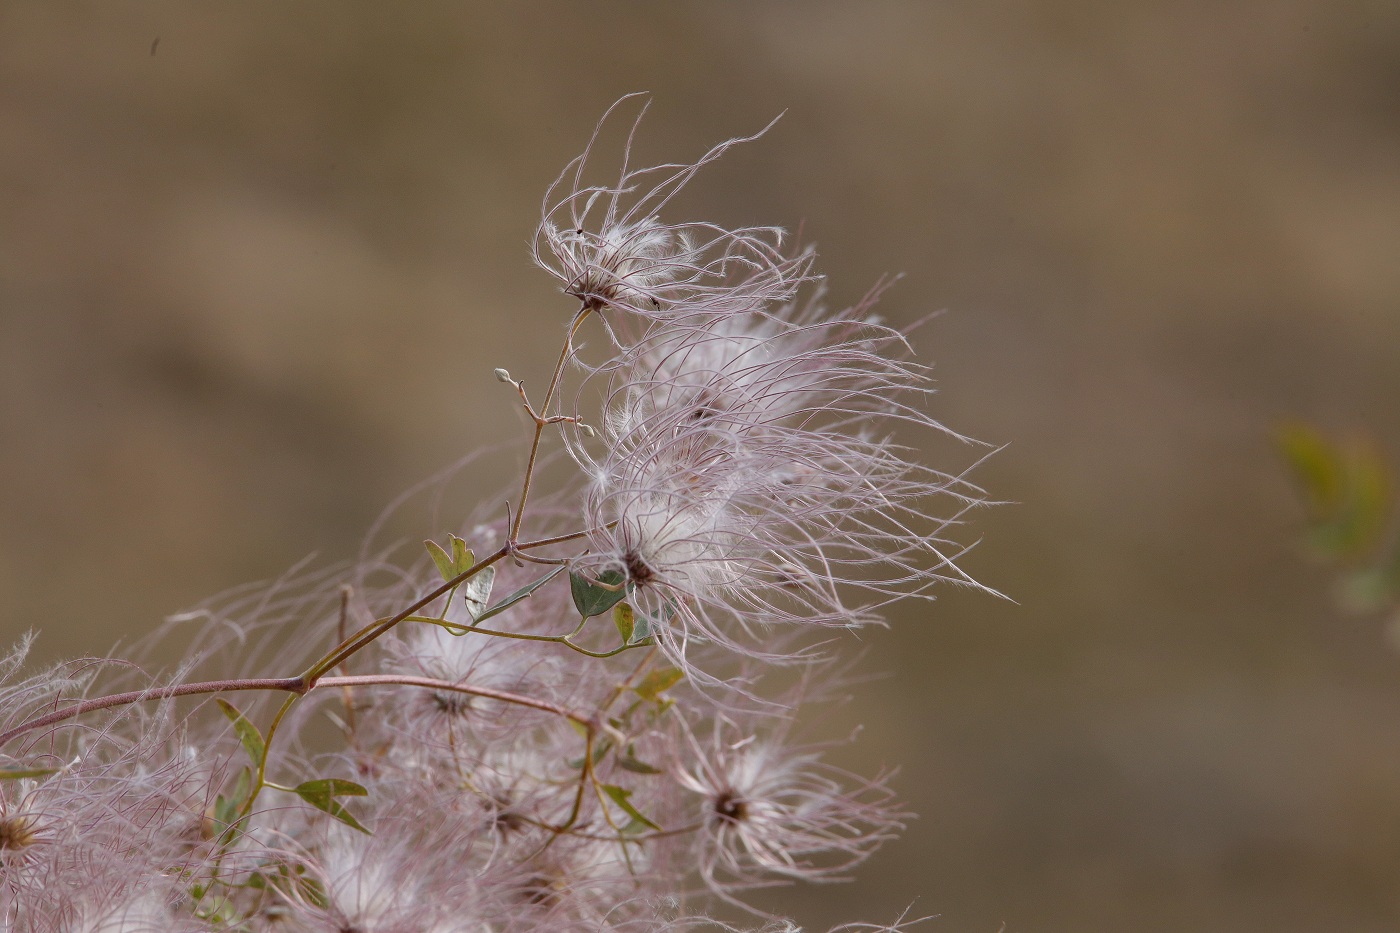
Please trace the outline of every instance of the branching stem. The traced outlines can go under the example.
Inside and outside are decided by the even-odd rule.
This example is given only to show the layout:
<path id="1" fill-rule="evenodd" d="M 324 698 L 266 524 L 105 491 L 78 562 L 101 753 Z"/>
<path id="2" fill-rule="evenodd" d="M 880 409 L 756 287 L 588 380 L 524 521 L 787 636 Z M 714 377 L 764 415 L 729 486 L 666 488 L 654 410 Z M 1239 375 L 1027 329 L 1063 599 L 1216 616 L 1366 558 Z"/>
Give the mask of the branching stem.
<path id="1" fill-rule="evenodd" d="M 548 415 L 548 410 L 561 379 L 564 368 L 573 349 L 574 337 L 593 309 L 586 302 L 576 314 L 571 324 L 552 377 L 538 413 L 525 401 L 525 409 L 535 422 L 534 435 L 523 478 L 521 495 L 507 541 L 513 542 L 518 538 L 537 460 L 541 440 L 545 426 L 556 421 L 571 420 L 566 418 L 551 419 Z M 524 400 L 523 386 L 520 390 Z M 514 547 L 509 542 L 507 547 Z"/>

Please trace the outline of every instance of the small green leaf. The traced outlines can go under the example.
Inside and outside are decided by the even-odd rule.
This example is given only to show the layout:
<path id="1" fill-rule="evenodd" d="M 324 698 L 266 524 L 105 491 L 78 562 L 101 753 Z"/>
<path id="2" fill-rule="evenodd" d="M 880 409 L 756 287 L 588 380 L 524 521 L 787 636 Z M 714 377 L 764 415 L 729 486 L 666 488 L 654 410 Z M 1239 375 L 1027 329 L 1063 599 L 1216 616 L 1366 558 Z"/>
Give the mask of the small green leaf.
<path id="1" fill-rule="evenodd" d="M 601 789 L 631 818 L 654 830 L 658 830 L 662 828 L 639 812 L 629 799 L 633 792 L 619 786 L 604 784 Z"/>
<path id="2" fill-rule="evenodd" d="M 57 773 L 58 769 L 54 768 L 34 768 L 12 767 L 10 768 L 0 768 L 0 780 L 8 780 L 45 777 Z"/>
<path id="3" fill-rule="evenodd" d="M 672 667 L 655 670 L 649 673 L 632 689 L 636 694 L 646 700 L 653 700 L 679 682 L 685 676 L 681 670 Z"/>
<path id="4" fill-rule="evenodd" d="M 515 604 L 530 596 L 533 592 L 568 568 L 562 565 L 551 572 L 516 591 L 496 605 L 491 607 L 475 618 L 476 623 L 482 622 L 508 609 Z"/>
<path id="5" fill-rule="evenodd" d="M 425 539 L 424 544 L 444 581 L 450 581 L 471 569 L 474 565 L 474 555 L 463 540 L 454 535 L 449 535 L 450 553 L 434 541 Z"/>
<path id="6" fill-rule="evenodd" d="M 596 583 L 581 574 L 574 572 L 570 573 L 571 592 L 575 606 L 585 619 L 608 611 L 626 597 L 625 575 L 619 571 L 609 571 L 598 576 Z"/>
<path id="7" fill-rule="evenodd" d="M 657 768 L 636 758 L 634 750 L 630 746 L 626 752 L 617 756 L 615 760 L 619 766 L 628 771 L 639 774 L 652 775 L 663 773 L 662 769 Z"/>
<path id="8" fill-rule="evenodd" d="M 1309 508 L 1315 518 L 1327 517 L 1340 507 L 1343 494 L 1343 467 L 1339 452 L 1313 425 L 1297 422 L 1283 425 L 1276 432 L 1275 441 L 1281 453 L 1290 466 L 1308 498 Z"/>
<path id="9" fill-rule="evenodd" d="M 230 827 L 238 821 L 240 811 L 249 796 L 251 783 L 251 770 L 247 767 L 240 769 L 240 773 L 231 796 L 226 798 L 222 794 L 217 795 L 211 814 L 213 820 L 221 825 L 221 830 Z"/>
<path id="10" fill-rule="evenodd" d="M 1294 473 L 1306 500 L 1310 524 L 1306 541 L 1315 552 L 1330 559 L 1353 560 L 1372 550 L 1389 523 L 1392 499 L 1390 467 L 1375 446 L 1364 438 L 1353 438 L 1335 443 L 1309 424 L 1295 422 L 1276 431 L 1277 446 Z"/>
<path id="11" fill-rule="evenodd" d="M 240 807 L 246 801 L 250 793 L 251 787 L 251 777 L 252 773 L 250 769 L 246 767 L 241 770 L 233 792 L 233 798 Z"/>
<path id="12" fill-rule="evenodd" d="M 453 535 L 449 535 L 452 549 L 452 567 L 454 577 L 466 572 L 474 565 L 474 554 L 466 545 L 465 541 Z"/>
<path id="13" fill-rule="evenodd" d="M 368 790 L 354 782 L 338 779 L 319 779 L 302 783 L 293 789 L 295 793 L 312 806 L 325 812 L 353 828 L 369 834 L 368 830 L 334 798 L 338 796 L 368 796 Z"/>
<path id="14" fill-rule="evenodd" d="M 453 571 L 454 562 L 452 556 L 433 540 L 425 540 L 424 544 L 432 559 L 444 580 L 450 580 L 457 575 Z"/>
<path id="15" fill-rule="evenodd" d="M 308 802 L 318 807 L 317 799 L 328 799 L 338 796 L 368 796 L 368 790 L 363 786 L 351 781 L 340 779 L 328 778 L 304 782 L 293 789 L 296 793 Z"/>
<path id="16" fill-rule="evenodd" d="M 654 632 L 652 620 L 646 616 L 640 616 L 635 618 L 635 623 L 632 635 L 626 643 L 629 647 L 644 644 L 653 636 Z"/>
<path id="17" fill-rule="evenodd" d="M 640 616 L 636 618 L 634 630 L 631 638 L 627 643 L 628 647 L 651 643 L 648 639 L 653 639 L 657 631 L 676 614 L 675 604 L 668 599 L 663 604 L 658 618 L 651 616 Z"/>
<path id="18" fill-rule="evenodd" d="M 226 798 L 222 795 L 217 794 L 212 813 L 212 819 L 220 825 L 221 829 L 230 826 L 236 820 L 240 804 L 236 801 Z"/>
<path id="19" fill-rule="evenodd" d="M 233 724 L 236 732 L 249 756 L 255 765 L 261 765 L 266 753 L 264 740 L 256 726 L 250 721 L 234 706 L 221 698 L 216 698 L 216 702 Z"/>
<path id="20" fill-rule="evenodd" d="M 635 613 L 632 607 L 627 602 L 619 602 L 613 609 L 613 620 L 624 645 L 629 643 L 633 633 L 635 624 Z"/>

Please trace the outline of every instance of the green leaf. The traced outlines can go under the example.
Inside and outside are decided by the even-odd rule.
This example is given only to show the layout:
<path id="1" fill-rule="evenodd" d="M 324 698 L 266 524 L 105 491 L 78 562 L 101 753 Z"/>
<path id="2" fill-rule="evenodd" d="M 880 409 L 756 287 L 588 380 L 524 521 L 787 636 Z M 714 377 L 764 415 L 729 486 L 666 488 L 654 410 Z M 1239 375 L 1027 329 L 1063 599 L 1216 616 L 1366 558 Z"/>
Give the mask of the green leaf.
<path id="1" fill-rule="evenodd" d="M 363 786 L 350 781 L 338 779 L 319 779 L 302 783 L 293 789 L 295 793 L 312 806 L 325 812 L 355 829 L 370 834 L 368 830 L 334 798 L 338 796 L 368 796 L 368 791 Z"/>
<path id="2" fill-rule="evenodd" d="M 444 581 L 450 580 L 457 575 L 453 571 L 454 562 L 452 556 L 433 540 L 425 540 L 424 544 Z"/>
<path id="3" fill-rule="evenodd" d="M 216 796 L 212 814 L 212 819 L 220 825 L 221 829 L 230 826 L 236 820 L 239 807 L 238 803 L 220 794 Z"/>
<path id="4" fill-rule="evenodd" d="M 646 643 L 654 634 L 653 624 L 651 619 L 646 616 L 640 616 L 635 619 L 635 624 L 631 638 L 625 643 L 629 646 L 634 646 Z"/>
<path id="5" fill-rule="evenodd" d="M 249 756 L 255 765 L 262 765 L 266 752 L 264 740 L 256 726 L 250 721 L 234 706 L 221 698 L 216 698 L 216 702 L 233 724 L 236 732 Z"/>
<path id="6" fill-rule="evenodd" d="M 478 624 L 508 609 L 515 604 L 530 596 L 533 592 L 568 568 L 564 564 L 551 572 L 516 591 L 494 606 L 488 609 L 475 619 Z"/>
<path id="7" fill-rule="evenodd" d="M 251 790 L 251 783 L 252 773 L 250 769 L 246 767 L 241 770 L 233 792 L 233 798 L 240 807 L 247 799 Z"/>
<path id="8" fill-rule="evenodd" d="M 1375 544 L 1389 523 L 1392 500 L 1391 478 L 1389 466 L 1374 445 L 1363 441 L 1358 441 L 1349 446 L 1348 468 L 1349 492 L 1347 516 L 1347 536 L 1345 544 L 1350 553 L 1358 553 L 1369 549 Z"/>
<path id="9" fill-rule="evenodd" d="M 1275 442 L 1305 492 L 1311 513 L 1318 518 L 1326 517 L 1340 507 L 1343 494 L 1343 467 L 1339 452 L 1315 427 L 1299 422 L 1282 425 L 1276 432 Z"/>
<path id="10" fill-rule="evenodd" d="M 649 673 L 632 689 L 636 694 L 646 700 L 653 700 L 679 682 L 684 676 L 683 672 L 676 668 L 671 667 L 656 670 Z"/>
<path id="11" fill-rule="evenodd" d="M 241 769 L 231 797 L 226 797 L 221 794 L 217 795 L 211 813 L 212 820 L 218 824 L 216 835 L 226 833 L 231 835 L 232 827 L 239 822 L 241 809 L 250 794 L 252 769 L 245 767 Z"/>
<path id="12" fill-rule="evenodd" d="M 1371 550 L 1389 523 L 1392 498 L 1390 467 L 1373 444 L 1362 438 L 1354 438 L 1341 443 L 1331 441 L 1309 424 L 1297 423 L 1282 427 L 1276 434 L 1276 443 L 1299 483 L 1306 501 L 1309 515 L 1308 543 L 1313 550 L 1331 559 L 1355 559 Z"/>
<path id="13" fill-rule="evenodd" d="M 571 592 L 575 606 L 585 619 L 610 610 L 627 596 L 626 577 L 621 571 L 609 571 L 599 576 L 596 583 L 576 572 L 570 572 Z"/>
<path id="14" fill-rule="evenodd" d="M 368 790 L 363 786 L 351 781 L 341 779 L 327 778 L 304 782 L 293 789 L 297 794 L 315 806 L 319 806 L 318 799 L 328 799 L 338 796 L 368 796 Z"/>
<path id="15" fill-rule="evenodd" d="M 619 766 L 626 770 L 637 774 L 652 775 L 663 773 L 662 769 L 657 768 L 636 758 L 634 750 L 630 746 L 625 753 L 616 756 L 615 760 Z"/>
<path id="16" fill-rule="evenodd" d="M 629 800 L 633 792 L 619 786 L 604 784 L 601 789 L 631 818 L 654 830 L 660 831 L 661 827 L 656 824 L 643 815 Z"/>
<path id="17" fill-rule="evenodd" d="M 453 535 L 449 535 L 452 551 L 452 567 L 454 577 L 466 572 L 474 565 L 474 554 L 466 545 L 465 541 Z"/>
<path id="18" fill-rule="evenodd" d="M 434 541 L 425 539 L 424 544 L 444 581 L 452 580 L 474 567 L 474 555 L 463 540 L 454 535 L 449 535 L 450 553 Z"/>
<path id="19" fill-rule="evenodd" d="M 635 624 L 635 613 L 632 607 L 627 602 L 620 602 L 613 608 L 613 620 L 624 645 L 629 643 L 633 633 Z"/>
<path id="20" fill-rule="evenodd" d="M 57 773 L 58 768 L 35 768 L 12 767 L 8 768 L 0 768 L 0 780 L 8 780 L 45 777 Z"/>

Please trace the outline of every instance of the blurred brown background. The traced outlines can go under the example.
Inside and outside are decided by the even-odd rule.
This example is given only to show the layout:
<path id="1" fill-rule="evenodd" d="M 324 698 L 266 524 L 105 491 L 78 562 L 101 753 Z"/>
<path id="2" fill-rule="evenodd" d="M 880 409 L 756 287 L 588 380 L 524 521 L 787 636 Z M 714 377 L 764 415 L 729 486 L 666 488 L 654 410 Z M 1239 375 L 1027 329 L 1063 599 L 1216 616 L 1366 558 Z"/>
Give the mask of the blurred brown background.
<path id="1" fill-rule="evenodd" d="M 276 574 L 310 552 L 346 558 L 392 496 L 479 444 L 520 430 L 493 366 L 539 381 L 569 308 L 526 257 L 542 191 L 615 97 L 644 88 L 657 96 L 639 145 L 643 159 L 687 158 L 789 111 L 773 132 L 704 173 L 682 204 L 685 218 L 798 226 L 819 245 L 837 300 L 853 300 L 881 273 L 908 273 L 883 306 L 897 322 L 948 308 L 917 340 L 939 376 L 936 416 L 962 432 L 1010 446 L 978 473 L 994 495 L 1021 503 L 981 514 L 967 568 L 1019 604 L 959 592 L 867 638 L 870 668 L 894 673 L 867 689 L 857 760 L 903 764 L 898 786 L 922 817 L 849 885 L 790 894 L 780 902 L 815 930 L 846 919 L 890 920 L 911 901 L 935 931 L 1391 931 L 1400 927 L 1400 657 L 1386 648 L 1378 619 L 1346 619 L 1332 606 L 1328 574 L 1300 558 L 1292 534 L 1301 514 L 1268 439 L 1279 417 L 1301 415 L 1330 428 L 1363 427 L 1400 454 L 1400 6 L 1390 0 L 923 2 L 68 2 L 0 3 L 0 635 L 40 627 L 43 658 L 98 651 L 229 585 Z M 510 452 L 482 470 L 481 488 L 496 489 L 520 459 Z"/>

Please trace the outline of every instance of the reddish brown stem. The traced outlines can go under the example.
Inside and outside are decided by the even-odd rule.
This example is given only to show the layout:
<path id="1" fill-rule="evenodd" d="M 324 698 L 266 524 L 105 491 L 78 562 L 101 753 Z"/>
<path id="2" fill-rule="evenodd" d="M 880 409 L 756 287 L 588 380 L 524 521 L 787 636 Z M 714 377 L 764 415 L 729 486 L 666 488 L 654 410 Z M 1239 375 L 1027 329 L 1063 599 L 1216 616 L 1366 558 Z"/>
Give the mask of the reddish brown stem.
<path id="1" fill-rule="evenodd" d="M 211 681 L 151 688 L 80 701 L 70 707 L 49 713 L 0 734 L 0 747 L 26 733 L 93 712 L 135 703 L 183 696 L 254 690 L 282 691 L 302 695 L 316 688 L 351 688 L 356 686 L 403 685 L 468 694 L 537 709 L 567 718 L 581 725 L 592 735 L 598 727 L 594 717 L 544 700 L 483 687 L 424 677 L 391 675 L 322 676 L 314 687 L 307 687 L 301 678 L 276 678 Z"/>
<path id="2" fill-rule="evenodd" d="M 270 690 L 304 694 L 308 689 L 301 677 L 211 681 L 151 688 L 80 701 L 67 708 L 55 711 L 15 727 L 0 735 L 0 746 L 25 733 L 96 711 L 146 701 L 192 695 L 251 690 Z"/>

